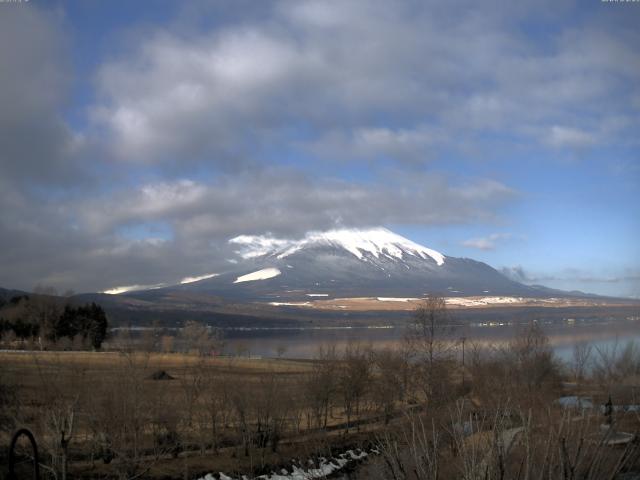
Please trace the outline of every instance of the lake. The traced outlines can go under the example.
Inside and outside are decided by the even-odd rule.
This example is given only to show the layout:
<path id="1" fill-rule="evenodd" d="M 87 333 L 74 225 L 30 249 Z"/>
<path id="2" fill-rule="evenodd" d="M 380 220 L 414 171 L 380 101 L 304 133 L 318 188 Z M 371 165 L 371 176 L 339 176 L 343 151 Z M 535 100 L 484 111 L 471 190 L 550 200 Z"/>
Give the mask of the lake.
<path id="1" fill-rule="evenodd" d="M 311 328 L 278 328 L 225 330 L 225 353 L 267 357 L 277 357 L 279 350 L 285 358 L 313 358 L 321 346 L 335 346 L 340 350 L 350 343 L 357 342 L 377 348 L 395 347 L 401 343 L 405 335 L 405 326 L 388 326 L 321 327 Z M 558 356 L 565 360 L 570 360 L 575 343 L 588 342 L 597 348 L 613 348 L 616 343 L 621 347 L 629 341 L 640 342 L 640 320 L 636 319 L 627 320 L 573 320 L 540 324 L 549 338 L 550 344 Z M 496 324 L 492 325 L 470 325 L 458 326 L 450 336 L 453 342 L 465 337 L 467 346 L 476 343 L 485 346 L 492 344 L 503 344 L 511 339 L 522 326 L 515 324 Z"/>

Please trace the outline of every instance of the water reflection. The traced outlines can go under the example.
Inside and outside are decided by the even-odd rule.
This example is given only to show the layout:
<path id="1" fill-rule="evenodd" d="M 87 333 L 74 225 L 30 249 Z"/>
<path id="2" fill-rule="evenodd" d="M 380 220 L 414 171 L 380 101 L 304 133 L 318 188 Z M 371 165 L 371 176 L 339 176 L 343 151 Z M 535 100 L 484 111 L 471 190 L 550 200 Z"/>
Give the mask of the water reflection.
<path id="1" fill-rule="evenodd" d="M 299 329 L 227 330 L 225 334 L 225 353 L 269 357 L 283 356 L 289 358 L 313 358 L 319 347 L 330 345 L 340 349 L 353 342 L 360 342 L 376 348 L 399 347 L 404 338 L 406 327 L 398 326 L 382 327 L 354 327 Z M 622 346 L 631 340 L 640 342 L 640 321 L 623 320 L 578 321 L 572 322 L 541 324 L 551 343 L 557 355 L 566 360 L 570 359 L 575 343 L 588 342 L 598 348 L 611 348 L 617 343 Z M 464 337 L 468 345 L 477 344 L 484 346 L 508 342 L 522 326 L 512 324 L 489 326 L 458 326 L 451 335 L 451 340 L 457 342 Z"/>

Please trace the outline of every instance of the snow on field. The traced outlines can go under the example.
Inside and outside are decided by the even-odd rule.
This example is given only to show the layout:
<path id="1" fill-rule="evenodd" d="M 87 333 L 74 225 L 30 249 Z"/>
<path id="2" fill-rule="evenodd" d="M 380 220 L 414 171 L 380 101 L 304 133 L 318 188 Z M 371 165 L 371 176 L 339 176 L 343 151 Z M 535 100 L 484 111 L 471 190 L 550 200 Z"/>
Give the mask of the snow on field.
<path id="1" fill-rule="evenodd" d="M 444 299 L 448 305 L 467 306 L 482 306 L 496 304 L 507 304 L 522 303 L 527 300 L 522 297 L 510 297 L 490 296 L 485 297 L 451 297 Z"/>
<path id="2" fill-rule="evenodd" d="M 419 300 L 421 299 L 409 297 L 377 297 L 377 300 L 383 302 L 406 302 Z"/>
<path id="3" fill-rule="evenodd" d="M 309 302 L 270 302 L 267 304 L 274 306 L 311 306 L 313 305 Z"/>
<path id="4" fill-rule="evenodd" d="M 306 294 L 306 296 L 311 297 L 327 297 L 330 295 L 326 294 Z"/>
<path id="5" fill-rule="evenodd" d="M 444 299 L 448 305 L 463 306 L 471 307 L 472 306 L 482 306 L 500 304 L 511 304 L 522 303 L 531 300 L 521 297 L 493 296 L 487 296 L 483 297 L 448 297 Z M 410 297 L 377 297 L 376 300 L 382 302 L 405 302 L 420 301 L 420 298 Z"/>
<path id="6" fill-rule="evenodd" d="M 238 283 L 252 281 L 263 280 L 275 277 L 281 274 L 281 271 L 277 268 L 267 268 L 261 270 L 244 275 L 237 278 L 233 283 Z"/>
<path id="7" fill-rule="evenodd" d="M 278 474 L 274 472 L 257 477 L 257 479 L 268 480 L 300 480 L 323 479 L 340 470 L 348 464 L 362 460 L 370 455 L 364 451 L 357 453 L 352 450 L 347 450 L 346 452 L 329 459 L 322 457 L 318 458 L 317 467 L 314 462 L 310 460 L 309 463 L 313 467 L 306 469 L 292 463 L 290 470 L 282 468 Z M 197 480 L 216 480 L 215 476 L 211 474 L 207 474 Z M 218 478 L 221 480 L 235 480 L 219 471 Z M 372 449 L 371 453 L 380 453 Z M 243 475 L 242 479 L 247 478 Z"/>
<path id="8" fill-rule="evenodd" d="M 593 409 L 594 405 L 591 397 L 567 396 L 556 399 L 554 403 L 556 403 L 563 408 L 568 409 Z"/>

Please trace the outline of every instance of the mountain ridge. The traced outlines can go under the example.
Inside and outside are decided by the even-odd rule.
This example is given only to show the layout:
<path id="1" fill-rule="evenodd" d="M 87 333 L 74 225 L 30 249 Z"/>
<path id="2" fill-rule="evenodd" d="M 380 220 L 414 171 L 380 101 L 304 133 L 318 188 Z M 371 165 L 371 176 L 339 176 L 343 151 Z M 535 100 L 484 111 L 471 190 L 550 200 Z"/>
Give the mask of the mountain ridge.
<path id="1" fill-rule="evenodd" d="M 486 263 L 468 258 L 451 257 L 398 235 L 385 228 L 377 227 L 369 229 L 340 229 L 323 232 L 310 232 L 300 239 L 282 239 L 267 235 L 240 235 L 229 240 L 229 244 L 235 246 L 237 257 L 227 271 L 186 284 L 173 285 L 151 290 L 122 293 L 129 296 L 160 297 L 169 292 L 196 292 L 218 296 L 236 301 L 257 302 L 277 299 L 302 300 L 309 296 L 344 297 L 421 297 L 431 294 L 455 296 L 502 295 L 537 297 L 560 295 L 579 297 L 591 295 L 522 284 L 508 277 Z"/>
<path id="2" fill-rule="evenodd" d="M 158 321 L 168 324 L 178 324 L 190 319 L 228 326 L 295 325 L 300 322 L 346 324 L 356 321 L 375 322 L 406 318 L 417 300 L 428 295 L 442 295 L 458 311 L 468 309 L 467 316 L 506 315 L 507 309 L 516 312 L 538 312 L 541 307 L 554 315 L 575 315 L 587 308 L 601 309 L 613 305 L 629 305 L 633 314 L 637 302 L 576 292 L 567 292 L 537 285 L 525 285 L 509 278 L 488 264 L 473 259 L 448 256 L 384 229 L 338 230 L 326 232 L 312 232 L 299 240 L 278 239 L 268 235 L 234 237 L 229 241 L 237 250 L 237 256 L 226 271 L 191 276 L 174 285 L 155 285 L 151 288 L 125 291 L 124 287 L 112 288 L 118 294 L 90 293 L 76 295 L 71 299 L 76 302 L 97 301 L 120 324 L 147 324 Z"/>

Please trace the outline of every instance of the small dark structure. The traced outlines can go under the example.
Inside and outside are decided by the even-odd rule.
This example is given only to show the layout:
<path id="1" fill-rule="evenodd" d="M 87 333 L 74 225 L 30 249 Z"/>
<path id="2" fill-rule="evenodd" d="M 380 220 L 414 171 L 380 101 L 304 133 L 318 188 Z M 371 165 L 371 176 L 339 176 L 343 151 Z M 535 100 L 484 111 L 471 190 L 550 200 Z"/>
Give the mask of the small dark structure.
<path id="1" fill-rule="evenodd" d="M 613 422 L 613 403 L 610 394 L 609 397 L 604 409 L 604 414 L 606 418 L 606 424 L 610 427 L 612 426 Z"/>
<path id="2" fill-rule="evenodd" d="M 151 374 L 148 378 L 148 379 L 155 380 L 174 380 L 175 378 L 170 375 L 164 370 L 158 370 Z"/>

